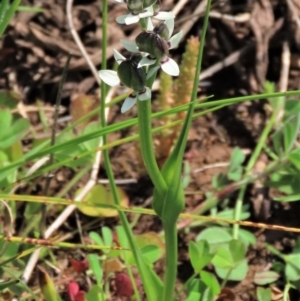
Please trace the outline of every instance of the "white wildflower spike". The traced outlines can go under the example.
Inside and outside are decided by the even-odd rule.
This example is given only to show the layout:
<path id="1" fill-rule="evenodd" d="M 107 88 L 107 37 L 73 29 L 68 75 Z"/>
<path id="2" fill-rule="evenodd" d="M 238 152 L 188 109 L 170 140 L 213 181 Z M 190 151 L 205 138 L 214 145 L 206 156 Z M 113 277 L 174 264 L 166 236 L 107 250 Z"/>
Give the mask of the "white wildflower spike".
<path id="1" fill-rule="evenodd" d="M 125 49 L 133 53 L 129 59 L 127 59 L 114 49 L 114 57 L 119 65 L 117 71 L 107 70 L 103 70 L 99 71 L 99 77 L 107 84 L 111 86 L 117 86 L 123 84 L 134 91 L 125 100 L 121 109 L 122 113 L 127 111 L 133 107 L 137 100 L 142 101 L 151 99 L 151 90 L 146 85 L 147 79 L 152 78 L 157 71 L 161 66 L 163 71 L 171 75 L 175 76 L 179 75 L 179 68 L 176 62 L 169 57 L 169 49 L 177 47 L 182 36 L 182 31 L 172 36 L 174 28 L 174 21 L 175 15 L 171 12 L 163 12 L 159 11 L 159 5 L 156 4 L 157 0 L 114 0 L 119 3 L 126 3 L 128 10 L 128 14 L 117 17 L 116 20 L 119 24 L 131 24 L 139 22 L 140 19 L 145 18 L 144 23 L 146 30 L 137 36 L 134 42 L 123 40 L 121 42 Z M 165 21 L 154 27 L 150 17 Z M 150 68 L 148 74 L 146 74 L 147 67 L 158 62 L 160 67 L 157 66 Z"/>
<path id="2" fill-rule="evenodd" d="M 138 65 L 138 68 L 151 65 L 158 61 L 163 71 L 173 76 L 179 76 L 179 68 L 177 64 L 174 60 L 169 57 L 169 50 L 177 47 L 182 37 L 182 31 L 179 32 L 173 36 L 172 36 L 174 28 L 174 19 L 169 19 L 153 28 L 153 31 L 145 31 L 138 35 L 135 42 L 120 40 L 125 49 L 131 52 L 136 53 L 140 51 L 146 53 L 146 56 L 141 59 Z"/>

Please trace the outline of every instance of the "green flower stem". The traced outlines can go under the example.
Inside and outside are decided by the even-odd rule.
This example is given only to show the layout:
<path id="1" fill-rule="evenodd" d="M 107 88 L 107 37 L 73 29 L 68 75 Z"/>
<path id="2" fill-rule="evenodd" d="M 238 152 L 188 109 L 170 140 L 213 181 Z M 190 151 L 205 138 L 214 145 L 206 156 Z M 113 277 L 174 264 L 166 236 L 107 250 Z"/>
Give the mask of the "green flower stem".
<path id="1" fill-rule="evenodd" d="M 149 269 L 139 249 L 136 244 L 134 236 L 132 232 L 125 213 L 122 211 L 118 211 L 119 217 L 122 225 L 126 234 L 129 244 L 130 248 L 132 252 L 142 280 L 147 297 L 149 301 L 157 301 L 158 297 L 158 288 L 159 284 L 157 279 L 153 275 L 149 273 Z M 103 149 L 103 154 L 106 171 L 109 181 L 114 201 L 116 205 L 120 205 L 120 201 L 117 190 L 112 169 L 111 166 L 108 151 L 108 149 Z M 108 22 L 107 17 L 107 0 L 103 0 L 102 5 L 102 18 L 103 22 L 102 33 L 102 69 L 106 69 L 106 60 L 107 38 L 107 26 Z M 101 124 L 102 128 L 106 128 L 105 109 L 106 86 L 102 81 L 101 86 Z M 103 141 L 103 145 L 107 145 L 107 138 L 105 133 L 102 137 Z"/>
<path id="2" fill-rule="evenodd" d="M 165 201 L 164 208 L 162 209 L 163 225 L 165 233 L 166 253 L 165 273 L 164 284 L 163 301 L 174 300 L 175 285 L 177 276 L 178 248 L 177 225 L 177 220 L 180 212 L 184 206 L 184 193 L 181 185 L 181 166 L 188 135 L 194 111 L 199 81 L 199 77 L 201 69 L 202 59 L 205 42 L 204 42 L 207 29 L 211 2 L 212 1 L 208 0 L 207 3 L 202 33 L 201 36 L 196 69 L 193 89 L 191 97 L 191 103 L 182 129 L 176 144 L 171 154 L 165 164 L 163 170 L 166 176 L 169 177 L 170 185 Z M 175 184 L 178 187 L 171 187 Z M 167 211 L 163 209 L 167 207 Z M 164 221 L 168 219 L 168 223 Z M 173 209 L 170 205 L 175 207 Z M 173 217 L 172 214 L 172 208 L 173 210 Z"/>
<path id="3" fill-rule="evenodd" d="M 151 100 L 147 100 L 145 101 L 137 101 L 138 107 L 138 121 L 139 137 L 142 156 L 148 173 L 153 183 L 159 194 L 163 196 L 167 190 L 167 186 L 162 176 L 157 164 L 154 153 L 154 147 L 152 138 L 151 117 Z"/>
<path id="4" fill-rule="evenodd" d="M 235 220 L 239 220 L 241 215 L 242 210 L 243 200 L 245 195 L 246 185 L 243 185 L 240 190 L 238 194 L 238 197 L 235 206 L 234 214 L 234 218 Z M 239 240 L 238 239 L 239 225 L 235 224 L 233 226 L 233 239 Z"/>
<path id="5" fill-rule="evenodd" d="M 262 150 L 266 144 L 266 142 L 273 127 L 276 121 L 277 115 L 277 111 L 274 111 L 269 121 L 263 131 L 261 135 L 257 145 L 253 153 L 252 154 L 250 159 L 245 170 L 246 170 L 246 173 L 249 173 L 251 171 L 255 164 Z"/>
<path id="6" fill-rule="evenodd" d="M 154 146 L 152 138 L 151 113 L 151 99 L 143 101 L 137 101 L 138 111 L 138 124 L 139 138 L 141 150 L 142 155 L 147 172 L 159 194 L 162 196 L 167 192 L 167 186 L 164 180 L 158 167 L 154 152 Z M 147 22 L 149 22 L 149 18 L 143 18 L 138 21 L 140 26 L 144 31 L 146 28 Z M 153 84 L 156 77 L 156 71 L 147 81 L 147 85 L 151 90 Z M 157 66 L 157 62 L 149 68 L 149 71 Z"/>
<path id="7" fill-rule="evenodd" d="M 167 301 L 174 300 L 174 295 L 175 291 L 174 289 L 176 281 L 177 275 L 177 271 L 178 249 L 178 244 L 177 227 L 176 223 L 171 224 L 169 223 L 163 223 L 163 227 L 165 232 L 165 239 L 166 253 L 165 257 L 166 259 L 165 266 L 164 285 L 164 289 L 162 301 Z"/>
<path id="8" fill-rule="evenodd" d="M 139 24 L 142 30 L 146 30 L 147 28 L 147 23 L 149 22 L 149 18 L 142 18 L 139 20 Z"/>

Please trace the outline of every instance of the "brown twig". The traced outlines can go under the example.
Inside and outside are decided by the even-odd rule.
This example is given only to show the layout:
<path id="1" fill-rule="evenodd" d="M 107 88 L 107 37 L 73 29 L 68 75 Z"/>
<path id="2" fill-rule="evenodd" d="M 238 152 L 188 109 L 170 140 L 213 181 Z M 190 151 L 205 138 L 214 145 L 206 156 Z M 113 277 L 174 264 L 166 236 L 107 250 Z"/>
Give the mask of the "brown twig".
<path id="1" fill-rule="evenodd" d="M 67 18 L 71 33 L 77 45 L 86 61 L 95 79 L 100 86 L 101 81 L 98 75 L 98 73 L 95 67 L 86 50 L 77 32 L 74 27 L 72 16 L 72 12 L 73 0 L 67 0 L 66 9 Z"/>
<path id="2" fill-rule="evenodd" d="M 281 70 L 279 82 L 278 86 L 278 90 L 279 92 L 283 92 L 287 91 L 288 87 L 289 72 L 290 66 L 290 61 L 291 55 L 289 45 L 287 41 L 285 41 L 284 40 L 283 45 L 281 60 L 282 64 L 281 65 Z"/>

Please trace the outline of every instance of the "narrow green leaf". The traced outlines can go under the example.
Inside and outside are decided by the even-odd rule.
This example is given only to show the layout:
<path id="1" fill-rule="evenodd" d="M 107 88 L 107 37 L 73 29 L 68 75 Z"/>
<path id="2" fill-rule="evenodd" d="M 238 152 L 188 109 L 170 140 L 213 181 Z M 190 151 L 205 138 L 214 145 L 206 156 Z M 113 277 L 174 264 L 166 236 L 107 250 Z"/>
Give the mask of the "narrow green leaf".
<path id="1" fill-rule="evenodd" d="M 283 150 L 283 138 L 282 129 L 278 129 L 273 135 L 272 138 L 273 146 L 276 154 L 281 157 L 284 151 Z"/>
<path id="2" fill-rule="evenodd" d="M 8 280 L 10 281 L 5 281 L 0 283 L 0 291 L 6 290 L 5 289 L 10 287 L 11 286 L 16 284 L 19 283 L 19 280 Z"/>
<path id="3" fill-rule="evenodd" d="M 265 244 L 266 248 L 272 253 L 277 256 L 283 259 L 283 260 L 285 259 L 285 255 L 284 255 L 278 251 L 275 247 L 269 244 Z"/>
<path id="4" fill-rule="evenodd" d="M 297 195 L 291 195 L 279 197 L 274 197 L 273 200 L 283 202 L 290 202 L 299 201 L 300 199 L 300 194 L 295 194 Z"/>
<path id="5" fill-rule="evenodd" d="M 12 242 L 8 242 L 8 243 L 3 240 L 0 240 L 0 250 L 2 250 L 1 258 L 1 262 L 2 261 L 10 260 L 13 256 L 14 257 L 18 255 L 18 249 L 19 247 L 17 243 Z"/>
<path id="6" fill-rule="evenodd" d="M 10 161 L 12 162 L 17 160 L 21 158 L 23 154 L 23 148 L 22 144 L 20 140 L 19 140 L 14 143 L 8 148 L 4 151 L 6 152 L 8 156 Z"/>
<path id="7" fill-rule="evenodd" d="M 98 137 L 84 142 L 83 145 L 85 146 L 86 150 L 94 150 L 98 147 L 100 139 L 100 137 Z M 83 134 L 87 134 L 97 130 L 98 128 L 99 130 L 99 123 L 97 122 L 91 122 L 84 128 L 83 133 Z"/>
<path id="8" fill-rule="evenodd" d="M 288 157 L 288 158 L 293 165 L 299 170 L 300 170 L 300 148 L 297 148 L 287 155 Z"/>
<path id="9" fill-rule="evenodd" d="M 49 140 L 31 150 L 23 156 L 20 160 L 13 162 L 9 165 L 5 167 L 0 168 L 0 174 L 9 170 L 15 169 L 19 167 L 32 160 L 34 160 L 51 153 L 54 153 L 67 147 L 68 146 L 73 146 L 81 143 L 90 139 L 96 138 L 103 135 L 129 127 L 137 123 L 137 117 L 129 120 L 106 126 L 105 128 L 101 128 L 95 132 L 72 139 L 63 143 L 57 144 L 53 146 L 49 147 Z M 276 97 L 281 96 L 293 96 L 298 94 L 298 91 L 289 91 L 289 92 L 269 94 L 261 94 L 252 96 L 242 97 L 233 98 L 224 100 L 217 100 L 213 102 L 207 102 L 199 104 L 195 107 L 200 108 L 208 108 L 213 107 L 207 111 L 212 111 L 218 108 L 235 103 L 246 101 L 253 100 Z M 185 111 L 189 104 L 177 108 L 173 108 L 162 112 L 155 113 L 151 115 L 152 118 L 159 117 L 180 112 Z M 61 132 L 64 133 L 74 128 L 76 124 L 70 126 Z M 201 112 L 193 115 L 194 119 L 198 116 L 203 116 L 205 112 Z M 49 170 L 57 167 L 54 163 Z M 41 171 L 44 173 L 48 170 L 45 168 Z M 75 158 L 70 158 L 68 162 L 72 161 Z M 95 114 L 99 111 L 94 110 L 93 114 Z M 88 152 L 83 155 L 88 155 L 92 154 Z"/>
<path id="10" fill-rule="evenodd" d="M 9 128 L 12 122 L 12 114 L 11 114 L 9 109 L 7 108 L 0 107 L 0 126 L 1 130 L 0 133 L 0 137 L 1 141 L 4 137 L 8 136 L 7 135 L 6 131 L 10 129 Z M 3 147 L 1 146 L 1 148 L 5 148 Z"/>
<path id="11" fill-rule="evenodd" d="M 299 113 L 288 117 L 288 118 L 285 122 L 283 130 L 284 144 L 284 149 L 286 153 L 290 152 L 297 138 L 299 132 L 300 124 L 300 115 Z"/>
<path id="12" fill-rule="evenodd" d="M 97 255 L 93 254 L 89 254 L 87 257 L 89 264 L 89 265 L 93 272 L 94 277 L 95 276 L 98 286 L 101 287 L 102 282 L 103 272 L 102 268 L 100 264 L 99 258 Z"/>
<path id="13" fill-rule="evenodd" d="M 299 100 L 295 99 L 290 99 L 284 102 L 284 108 L 286 115 L 290 115 L 299 114 L 300 110 L 300 104 Z"/>
<path id="14" fill-rule="evenodd" d="M 17 11 L 27 12 L 36 13 L 42 13 L 46 11 L 45 9 L 40 8 L 36 7 L 24 6 L 19 6 L 17 9 Z"/>
<path id="15" fill-rule="evenodd" d="M 188 161 L 184 161 L 183 164 L 183 168 L 182 185 L 183 189 L 187 188 L 191 180 L 191 170 L 190 163 Z"/>
<path id="16" fill-rule="evenodd" d="M 182 212 L 185 204 L 185 198 L 181 180 L 181 164 L 175 163 L 176 167 L 177 166 L 176 170 L 174 171 L 172 179 L 170 183 L 167 183 L 168 187 L 167 193 L 166 193 L 163 205 L 163 208 L 161 218 L 164 222 L 169 224 L 174 223 L 176 223 L 180 213 Z"/>
<path id="17" fill-rule="evenodd" d="M 8 132 L 11 136 L 9 137 L 7 137 L 6 141 L 1 141 L 1 147 L 6 148 L 10 146 L 15 142 L 22 139 L 28 133 L 30 126 L 30 124 L 28 120 L 23 118 L 19 118 L 12 124 Z"/>
<path id="18" fill-rule="evenodd" d="M 46 301 L 56 301 L 60 300 L 59 296 L 58 295 L 54 284 L 50 276 L 45 271 L 39 270 L 38 273 L 39 285 L 44 298 L 45 298 Z"/>
<path id="19" fill-rule="evenodd" d="M 7 9 L 9 4 L 9 0 L 2 0 L 0 3 L 0 26 L 2 26 L 2 23 Z M 1 38 L 1 34 L 0 36 Z"/>
<path id="20" fill-rule="evenodd" d="M 0 21 L 0 37 L 2 36 L 6 28 L 13 16 L 21 1 L 22 0 L 14 0 L 6 11 L 4 9 L 4 16 L 0 16 L 2 17 Z"/>

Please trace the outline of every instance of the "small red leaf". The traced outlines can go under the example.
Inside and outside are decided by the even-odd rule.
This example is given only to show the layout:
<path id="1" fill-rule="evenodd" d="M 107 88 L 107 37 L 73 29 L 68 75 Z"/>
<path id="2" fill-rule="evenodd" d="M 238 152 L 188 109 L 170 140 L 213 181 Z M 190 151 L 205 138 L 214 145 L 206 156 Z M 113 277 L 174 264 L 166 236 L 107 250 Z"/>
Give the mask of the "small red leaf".
<path id="1" fill-rule="evenodd" d="M 88 263 L 87 259 L 81 260 L 83 261 L 78 261 L 72 258 L 71 257 L 70 262 L 73 268 L 77 273 L 81 273 L 87 270 L 88 268 Z"/>
<path id="2" fill-rule="evenodd" d="M 76 297 L 79 292 L 79 286 L 77 282 L 70 282 L 67 286 L 67 292 L 69 296 L 69 298 L 73 301 L 77 301 Z"/>
<path id="3" fill-rule="evenodd" d="M 79 291 L 76 296 L 74 301 L 84 301 L 84 296 L 85 292 L 83 291 Z"/>
<path id="4" fill-rule="evenodd" d="M 134 293 L 133 287 L 130 279 L 128 275 L 124 273 L 119 273 L 115 276 L 114 281 L 115 279 L 115 286 L 117 295 L 121 297 L 129 297 L 133 295 Z"/>

